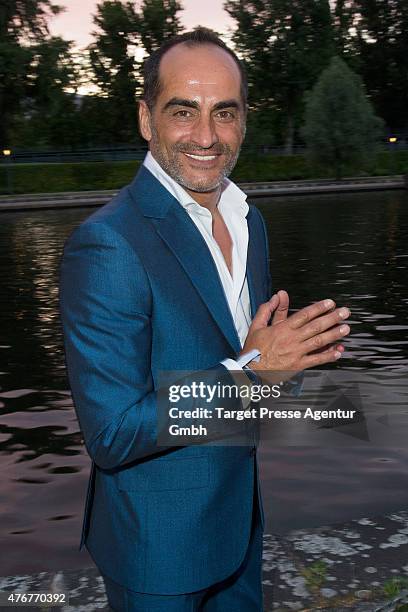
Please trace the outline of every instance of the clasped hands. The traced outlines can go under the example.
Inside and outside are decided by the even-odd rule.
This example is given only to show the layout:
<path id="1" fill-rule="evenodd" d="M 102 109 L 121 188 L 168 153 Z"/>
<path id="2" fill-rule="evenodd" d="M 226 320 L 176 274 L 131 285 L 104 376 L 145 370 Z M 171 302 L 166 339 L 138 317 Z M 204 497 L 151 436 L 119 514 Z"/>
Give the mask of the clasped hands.
<path id="1" fill-rule="evenodd" d="M 312 304 L 288 316 L 289 302 L 289 297 L 286 291 L 281 290 L 267 302 L 260 306 L 252 322 L 241 355 L 253 349 L 259 350 L 261 354 L 259 361 L 252 361 L 248 364 L 251 369 L 261 371 L 294 373 L 309 368 L 337 361 L 344 351 L 344 346 L 339 341 L 350 333 L 350 326 L 342 322 L 352 314 L 347 307 L 337 308 L 335 302 L 329 298 Z"/>

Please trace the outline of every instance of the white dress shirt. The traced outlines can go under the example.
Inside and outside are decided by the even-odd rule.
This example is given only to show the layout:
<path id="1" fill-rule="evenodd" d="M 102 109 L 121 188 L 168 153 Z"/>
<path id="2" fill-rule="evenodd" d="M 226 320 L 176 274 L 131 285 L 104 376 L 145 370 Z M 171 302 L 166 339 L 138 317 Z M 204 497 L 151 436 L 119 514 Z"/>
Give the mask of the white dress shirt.
<path id="1" fill-rule="evenodd" d="M 251 321 L 249 290 L 246 275 L 248 240 L 248 229 L 246 217 L 248 210 L 248 205 L 246 201 L 246 194 L 227 178 L 223 180 L 222 190 L 218 204 L 218 209 L 228 229 L 232 242 L 232 276 L 230 273 L 221 250 L 212 233 L 212 216 L 210 211 L 196 202 L 180 185 L 165 172 L 149 151 L 144 160 L 144 165 L 167 190 L 174 196 L 187 212 L 206 242 L 215 263 L 236 330 L 242 347 L 245 341 Z M 239 360 L 225 359 L 221 363 L 231 370 L 240 369 L 260 353 L 255 351 L 255 355 L 248 355 L 249 359 Z"/>

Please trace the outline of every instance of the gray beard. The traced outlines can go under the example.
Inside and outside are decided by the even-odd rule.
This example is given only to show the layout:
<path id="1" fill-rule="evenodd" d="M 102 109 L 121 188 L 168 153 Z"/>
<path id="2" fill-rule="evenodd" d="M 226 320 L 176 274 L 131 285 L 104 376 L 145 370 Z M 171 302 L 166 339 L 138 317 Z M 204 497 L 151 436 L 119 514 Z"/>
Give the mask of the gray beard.
<path id="1" fill-rule="evenodd" d="M 183 169 L 178 160 L 178 155 L 181 151 L 188 152 L 188 146 L 185 145 L 180 148 L 175 144 L 169 156 L 164 155 L 158 144 L 159 139 L 155 128 L 151 126 L 152 138 L 150 142 L 150 149 L 153 156 L 167 174 L 180 185 L 186 189 L 200 193 L 215 191 L 231 173 L 236 164 L 240 150 L 239 148 L 234 156 L 229 145 L 222 145 L 222 152 L 228 154 L 226 161 L 218 179 L 210 183 L 204 179 L 192 182 L 188 181 L 183 175 Z M 200 151 L 206 151 L 207 154 L 211 154 L 211 149 L 201 148 L 197 146 L 190 146 L 190 149 L 195 152 Z M 213 152 L 221 152 L 214 145 Z"/>

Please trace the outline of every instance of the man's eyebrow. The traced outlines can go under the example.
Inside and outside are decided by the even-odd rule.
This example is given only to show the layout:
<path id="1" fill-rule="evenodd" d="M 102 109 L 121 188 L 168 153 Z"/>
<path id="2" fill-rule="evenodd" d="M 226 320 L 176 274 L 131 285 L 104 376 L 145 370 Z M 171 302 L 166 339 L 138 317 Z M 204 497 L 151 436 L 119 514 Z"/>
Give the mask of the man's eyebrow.
<path id="1" fill-rule="evenodd" d="M 172 98 L 167 102 L 163 108 L 163 112 L 164 111 L 174 106 L 181 106 L 196 109 L 200 108 L 198 102 L 192 100 L 174 97 L 175 98 Z"/>
<path id="2" fill-rule="evenodd" d="M 163 108 L 163 112 L 164 111 L 174 106 L 178 106 L 190 108 L 195 109 L 199 109 L 199 104 L 197 101 L 181 98 L 173 97 L 167 102 Z M 217 111 L 222 110 L 228 108 L 232 108 L 239 109 L 242 107 L 236 99 L 228 99 L 230 100 L 221 101 L 214 105 L 213 110 Z"/>
<path id="3" fill-rule="evenodd" d="M 242 107 L 236 99 L 231 99 L 229 100 L 222 101 L 214 105 L 213 110 L 217 110 L 215 111 L 222 110 L 228 108 L 232 108 L 239 109 Z"/>

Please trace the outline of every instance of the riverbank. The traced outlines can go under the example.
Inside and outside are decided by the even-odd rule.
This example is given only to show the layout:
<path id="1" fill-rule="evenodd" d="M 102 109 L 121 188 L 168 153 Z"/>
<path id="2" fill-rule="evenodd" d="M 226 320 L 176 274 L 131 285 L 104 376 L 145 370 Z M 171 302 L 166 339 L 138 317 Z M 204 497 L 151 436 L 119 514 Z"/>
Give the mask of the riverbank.
<path id="1" fill-rule="evenodd" d="M 356 177 L 345 178 L 340 181 L 327 179 L 315 180 L 238 183 L 241 189 L 247 193 L 249 199 L 263 197 L 297 195 L 309 195 L 327 193 L 336 193 L 378 191 L 383 190 L 406 189 L 408 185 L 407 178 L 401 175 L 393 176 L 369 177 L 366 178 Z M 30 194 L 9 196 L 0 196 L 0 211 L 12 211 L 51 208 L 96 207 L 107 203 L 119 190 L 103 190 L 99 191 L 65 192 L 57 193 Z"/>
<path id="2" fill-rule="evenodd" d="M 388 612 L 397 611 L 400 605 L 408 603 L 408 510 L 379 517 L 354 520 L 347 523 L 306 530 L 291 531 L 284 538 L 268 534 L 264 536 L 264 578 L 265 612 L 278 612 L 327 610 L 333 612 Z M 69 593 L 70 599 L 69 605 L 61 608 L 62 612 L 93 612 L 97 610 L 110 610 L 106 600 L 103 582 L 95 567 L 83 570 L 42 573 L 31 576 L 15 576 L 0 578 L 0 590 L 12 592 L 57 593 Z M 15 608 L 1 607 L 4 612 L 11 611 Z M 32 607 L 33 611 L 46 609 Z"/>

